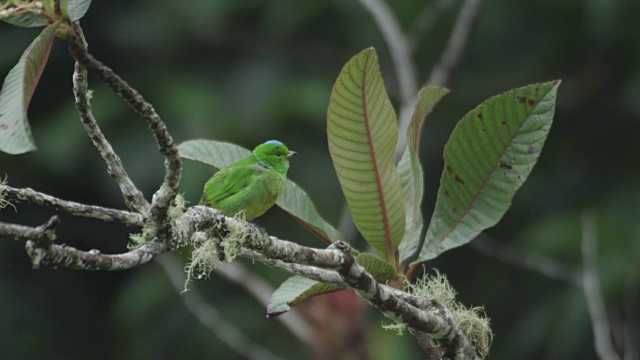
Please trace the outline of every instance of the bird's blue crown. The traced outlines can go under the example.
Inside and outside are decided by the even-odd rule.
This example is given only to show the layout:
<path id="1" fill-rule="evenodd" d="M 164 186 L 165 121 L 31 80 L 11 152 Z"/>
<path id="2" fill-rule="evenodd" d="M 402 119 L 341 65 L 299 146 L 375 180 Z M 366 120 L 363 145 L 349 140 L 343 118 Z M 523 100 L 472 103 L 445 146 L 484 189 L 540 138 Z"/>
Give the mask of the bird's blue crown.
<path id="1" fill-rule="evenodd" d="M 280 145 L 280 146 L 284 145 L 283 143 L 277 140 L 270 140 L 268 141 L 267 141 L 263 144 L 270 145 Z"/>

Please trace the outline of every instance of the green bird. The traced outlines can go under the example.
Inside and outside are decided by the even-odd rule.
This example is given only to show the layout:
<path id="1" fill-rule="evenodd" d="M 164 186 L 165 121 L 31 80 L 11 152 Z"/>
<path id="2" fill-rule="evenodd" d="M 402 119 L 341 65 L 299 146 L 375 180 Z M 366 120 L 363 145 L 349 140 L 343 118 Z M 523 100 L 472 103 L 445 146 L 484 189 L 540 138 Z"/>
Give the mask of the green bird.
<path id="1" fill-rule="evenodd" d="M 227 216 L 243 216 L 246 220 L 250 221 L 260 216 L 273 206 L 279 196 L 284 192 L 286 176 L 290 165 L 289 160 L 297 153 L 288 149 L 282 142 L 275 140 L 270 140 L 254 148 L 251 156 L 223 168 L 212 176 L 206 183 L 200 203 L 217 209 Z"/>

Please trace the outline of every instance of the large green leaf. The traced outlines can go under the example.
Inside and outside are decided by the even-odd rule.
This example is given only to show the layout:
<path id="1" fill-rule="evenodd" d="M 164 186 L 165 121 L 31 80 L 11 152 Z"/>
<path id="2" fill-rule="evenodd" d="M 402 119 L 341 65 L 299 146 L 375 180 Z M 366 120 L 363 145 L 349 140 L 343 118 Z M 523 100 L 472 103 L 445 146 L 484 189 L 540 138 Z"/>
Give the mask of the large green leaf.
<path id="1" fill-rule="evenodd" d="M 328 293 L 343 289 L 343 288 L 334 285 L 322 283 L 299 276 L 294 276 L 285 281 L 280 286 L 273 294 L 270 302 L 267 307 L 267 313 L 268 317 L 275 317 L 289 310 L 291 307 L 312 296 Z M 356 261 L 362 266 L 379 282 L 384 283 L 395 278 L 396 274 L 395 270 L 386 262 L 380 258 L 370 253 L 361 253 L 356 256 Z"/>
<path id="2" fill-rule="evenodd" d="M 58 23 L 54 23 L 46 27 L 24 52 L 18 62 L 10 71 L 4 81 L 0 95 L 0 150 L 12 154 L 19 154 L 35 150 L 36 148 L 28 121 L 27 110 L 37 84 L 44 69 L 48 59 Z"/>
<path id="3" fill-rule="evenodd" d="M 401 264 L 416 252 L 420 244 L 424 223 L 421 207 L 424 188 L 422 167 L 418 159 L 418 153 L 421 133 L 424 122 L 435 106 L 450 90 L 442 88 L 429 86 L 420 90 L 412 118 L 407 129 L 407 145 L 398 165 L 398 171 L 402 186 L 406 218 L 405 225 L 405 234 L 398 248 L 399 258 Z"/>
<path id="4" fill-rule="evenodd" d="M 342 238 L 337 229 L 327 222 L 320 216 L 307 193 L 303 190 L 295 183 L 287 179 L 284 193 L 278 199 L 276 203 L 282 209 L 290 214 L 306 228 L 328 244 L 334 241 Z M 228 143 L 210 140 L 191 140 L 183 143 L 178 146 L 179 153 L 181 157 L 202 162 L 217 168 L 221 168 L 243 159 L 251 155 L 250 151 L 236 145 Z"/>
<path id="5" fill-rule="evenodd" d="M 423 247 L 415 264 L 434 258 L 444 251 L 467 243 L 483 230 L 496 224 L 502 217 L 510 205 L 514 194 L 530 173 L 538 158 L 551 126 L 554 112 L 556 95 L 560 80 L 526 86 L 491 98 L 469 113 L 458 123 L 445 147 L 444 154 L 444 169 L 433 215 L 428 229 Z"/>
<path id="6" fill-rule="evenodd" d="M 395 265 L 395 253 L 404 233 L 405 219 L 402 191 L 397 170 L 394 164 L 394 153 L 398 139 L 396 115 L 386 93 L 381 75 L 375 50 L 370 48 L 354 56 L 343 68 L 332 90 L 327 115 L 327 129 L 330 154 L 344 194 L 352 214 L 355 225 L 368 243 L 390 263 Z"/>

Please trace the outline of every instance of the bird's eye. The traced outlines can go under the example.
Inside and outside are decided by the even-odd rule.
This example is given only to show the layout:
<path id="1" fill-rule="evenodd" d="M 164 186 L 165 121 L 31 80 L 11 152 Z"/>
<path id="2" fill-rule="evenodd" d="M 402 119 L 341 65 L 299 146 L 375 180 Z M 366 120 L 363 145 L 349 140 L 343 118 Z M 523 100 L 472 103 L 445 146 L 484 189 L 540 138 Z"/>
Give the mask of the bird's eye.
<path id="1" fill-rule="evenodd" d="M 277 153 L 276 151 L 276 156 L 281 156 L 282 154 L 282 153 L 278 151 Z"/>

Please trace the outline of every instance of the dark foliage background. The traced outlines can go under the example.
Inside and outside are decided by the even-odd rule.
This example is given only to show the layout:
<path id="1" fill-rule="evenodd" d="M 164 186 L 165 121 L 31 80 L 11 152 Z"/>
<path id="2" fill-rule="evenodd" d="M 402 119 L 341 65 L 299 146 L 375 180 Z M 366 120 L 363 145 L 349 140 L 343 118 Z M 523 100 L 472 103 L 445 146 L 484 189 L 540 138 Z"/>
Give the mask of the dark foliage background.
<path id="1" fill-rule="evenodd" d="M 639 321 L 623 309 L 638 310 L 640 273 L 640 169 L 637 145 L 640 134 L 640 1 L 528 1 L 488 0 L 484 2 L 466 51 L 448 86 L 453 91 L 441 103 L 425 125 L 421 158 L 425 171 L 425 216 L 429 220 L 442 168 L 441 151 L 456 122 L 484 99 L 517 86 L 562 78 L 554 124 L 539 162 L 500 224 L 487 232 L 495 241 L 527 253 L 544 254 L 577 269 L 580 265 L 580 213 L 587 208 L 595 212 L 599 229 L 599 259 L 604 295 L 618 340 L 622 338 L 622 321 Z M 397 105 L 397 84 L 387 47 L 369 14 L 356 1 L 137 1 L 95 1 L 82 23 L 93 54 L 113 68 L 154 104 L 178 142 L 194 138 L 210 138 L 233 142 L 249 148 L 275 137 L 299 153 L 288 176 L 309 192 L 323 216 L 336 224 L 344 202 L 326 147 L 325 122 L 329 92 L 344 62 L 367 46 L 377 47 L 389 94 Z M 122 273 L 95 273 L 50 269 L 32 271 L 21 242 L 0 241 L 0 350 L 4 358 L 60 358 L 133 359 L 239 357 L 187 312 L 163 271 L 154 263 Z M 484 305 L 496 332 L 490 359 L 595 359 L 590 321 L 580 288 L 497 261 L 467 246 L 447 252 L 429 265 L 446 273 L 466 305 Z M 74 109 L 71 88 L 72 63 L 62 42 L 58 40 L 29 112 L 39 151 L 19 156 L 0 154 L 0 172 L 14 187 L 29 187 L 66 199 L 121 208 L 123 204 L 117 188 L 83 130 Z M 143 122 L 101 84 L 93 81 L 95 115 L 138 186 L 150 197 L 163 178 L 163 163 Z M 278 321 L 265 319 L 265 309 L 237 286 L 216 276 L 196 282 L 208 300 L 231 322 L 276 354 L 289 359 L 309 357 L 308 352 Z M 124 252 L 130 228 L 62 215 L 59 240 L 82 249 L 100 248 L 103 252 Z M 422 82 L 427 78 L 447 41 L 461 2 L 455 0 L 420 38 L 415 58 Z M 372 313 L 368 341 L 373 359 L 424 357 L 411 338 L 380 330 L 380 316 Z M 5 76 L 38 31 L 0 24 L 0 75 Z M 272 210 L 257 222 L 276 236 L 310 245 L 323 246 L 280 210 Z M 186 161 L 181 188 L 189 202 L 195 203 L 211 169 Z M 37 226 L 51 216 L 52 211 L 20 203 L 15 213 L 11 208 L 0 211 L 0 220 Z M 389 2 L 404 29 L 410 29 L 421 14 L 425 1 Z M 246 263 L 276 285 L 286 274 Z"/>

